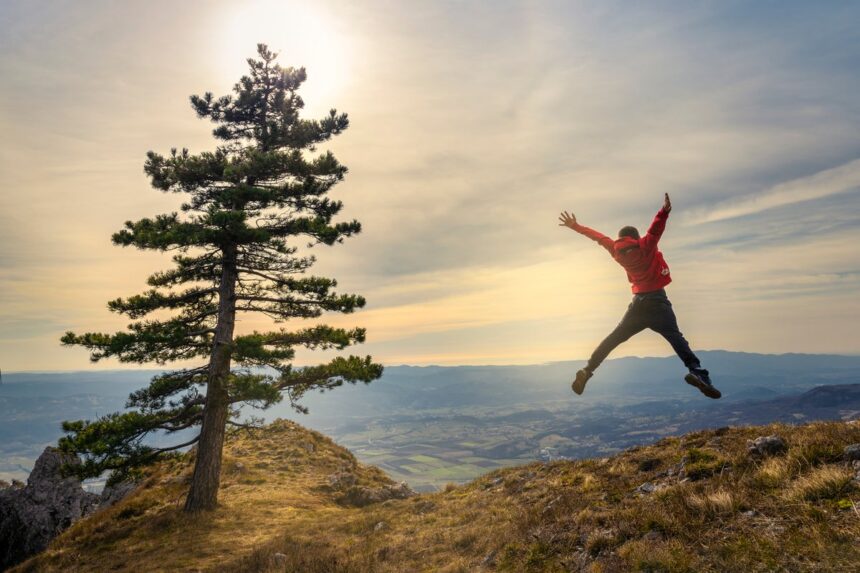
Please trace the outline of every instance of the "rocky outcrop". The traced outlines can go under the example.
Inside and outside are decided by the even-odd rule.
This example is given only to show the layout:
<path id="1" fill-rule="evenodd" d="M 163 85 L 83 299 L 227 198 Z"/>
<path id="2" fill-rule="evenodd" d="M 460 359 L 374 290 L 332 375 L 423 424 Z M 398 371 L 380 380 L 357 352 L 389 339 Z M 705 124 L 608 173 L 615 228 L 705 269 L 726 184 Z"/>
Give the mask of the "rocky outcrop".
<path id="1" fill-rule="evenodd" d="M 757 458 L 779 455 L 785 453 L 788 449 L 788 445 L 782 437 L 774 435 L 763 436 L 747 442 L 747 450 L 750 456 Z"/>
<path id="2" fill-rule="evenodd" d="M 348 488 L 345 493 L 338 498 L 338 502 L 345 505 L 360 507 L 393 499 L 404 499 L 418 494 L 404 482 L 393 485 L 389 485 L 377 488 L 373 488 L 362 486 L 353 486 Z"/>
<path id="3" fill-rule="evenodd" d="M 855 461 L 860 460 L 860 442 L 855 444 L 850 444 L 844 448 L 844 456 L 847 461 Z"/>
<path id="4" fill-rule="evenodd" d="M 37 461 L 24 487 L 14 485 L 0 489 L 0 571 L 44 549 L 53 538 L 76 521 L 108 503 L 98 495 L 84 491 L 78 478 L 73 476 L 64 476 L 62 470 L 63 465 L 79 465 L 80 461 L 75 455 L 64 453 L 55 448 L 47 447 Z M 114 488 L 112 496 L 116 498 L 117 494 Z"/>

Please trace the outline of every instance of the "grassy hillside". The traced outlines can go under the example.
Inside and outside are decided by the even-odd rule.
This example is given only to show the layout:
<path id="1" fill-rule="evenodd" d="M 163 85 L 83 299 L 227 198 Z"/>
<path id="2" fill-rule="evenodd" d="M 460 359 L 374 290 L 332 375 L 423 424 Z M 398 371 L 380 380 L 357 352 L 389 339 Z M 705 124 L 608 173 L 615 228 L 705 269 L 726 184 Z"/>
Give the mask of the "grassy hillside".
<path id="1" fill-rule="evenodd" d="M 699 432 L 632 449 L 607 459 L 538 463 L 492 472 L 472 482 L 440 492 L 357 507 L 342 503 L 352 489 L 390 487 L 391 481 L 378 469 L 358 464 L 351 454 L 325 437 L 291 422 L 278 422 L 260 431 L 232 433 L 227 446 L 221 495 L 222 507 L 211 515 L 189 518 L 180 511 L 190 468 L 186 459 L 159 466 L 135 494 L 113 507 L 76 524 L 55 541 L 47 552 L 18 567 L 15 571 L 301 571 L 305 572 L 470 571 L 856 571 L 860 562 L 860 493 L 851 465 L 842 459 L 844 446 L 860 442 L 860 423 L 830 422 L 797 427 L 778 425 Z M 758 459 L 747 454 L 747 440 L 776 432 L 790 446 L 784 454 Z"/>

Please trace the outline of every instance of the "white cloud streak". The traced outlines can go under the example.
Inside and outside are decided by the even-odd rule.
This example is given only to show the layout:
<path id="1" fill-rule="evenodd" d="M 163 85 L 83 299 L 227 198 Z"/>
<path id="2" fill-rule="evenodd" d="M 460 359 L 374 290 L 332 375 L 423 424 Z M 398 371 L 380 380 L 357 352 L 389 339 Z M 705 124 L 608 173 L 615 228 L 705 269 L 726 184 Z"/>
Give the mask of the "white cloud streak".
<path id="1" fill-rule="evenodd" d="M 696 214 L 691 214 L 687 219 L 687 224 L 721 221 L 759 213 L 774 208 L 821 198 L 854 190 L 860 187 L 860 158 L 847 163 L 807 176 L 781 183 L 754 195 L 731 200 L 717 204 Z"/>

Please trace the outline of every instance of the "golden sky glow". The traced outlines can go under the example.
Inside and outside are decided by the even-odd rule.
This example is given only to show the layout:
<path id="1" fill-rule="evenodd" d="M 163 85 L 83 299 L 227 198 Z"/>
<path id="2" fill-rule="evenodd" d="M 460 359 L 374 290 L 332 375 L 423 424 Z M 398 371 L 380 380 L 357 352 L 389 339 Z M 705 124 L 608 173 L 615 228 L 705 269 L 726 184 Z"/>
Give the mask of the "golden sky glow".
<path id="1" fill-rule="evenodd" d="M 630 295 L 623 272 L 596 244 L 556 225 L 562 208 L 576 213 L 581 222 L 612 235 L 626 223 L 645 228 L 668 191 L 676 206 L 661 244 L 675 279 L 669 289 L 682 329 L 695 348 L 774 352 L 857 353 L 860 275 L 860 132 L 857 128 L 860 40 L 844 23 L 857 21 L 859 7 L 786 2 L 781 8 L 730 4 L 635 6 L 628 3 L 264 1 L 254 2 L 10 2 L 0 9 L 0 261 L 0 367 L 4 370 L 91 369 L 85 350 L 59 346 L 64 331 L 117 330 L 129 321 L 106 311 L 106 301 L 145 290 L 145 277 L 169 264 L 168 256 L 112 247 L 109 237 L 124 221 L 176 210 L 182 198 L 151 190 L 142 169 L 146 151 L 188 147 L 193 153 L 212 148 L 211 125 L 196 118 L 187 101 L 190 94 L 225 94 L 244 71 L 258 41 L 268 43 L 284 66 L 307 67 L 309 79 L 301 93 L 313 118 L 333 107 L 350 114 L 351 127 L 328 146 L 351 171 L 332 194 L 345 202 L 344 217 L 360 219 L 365 231 L 339 247 L 317 249 L 317 274 L 337 277 L 343 291 L 364 294 L 369 306 L 355 315 L 326 317 L 332 324 L 368 327 L 368 343 L 360 350 L 387 364 L 509 364 L 585 358 L 620 319 Z M 669 346 L 654 333 L 643 333 L 613 355 L 670 355 Z M 239 331 L 269 328 L 267 320 L 240 316 Z"/>

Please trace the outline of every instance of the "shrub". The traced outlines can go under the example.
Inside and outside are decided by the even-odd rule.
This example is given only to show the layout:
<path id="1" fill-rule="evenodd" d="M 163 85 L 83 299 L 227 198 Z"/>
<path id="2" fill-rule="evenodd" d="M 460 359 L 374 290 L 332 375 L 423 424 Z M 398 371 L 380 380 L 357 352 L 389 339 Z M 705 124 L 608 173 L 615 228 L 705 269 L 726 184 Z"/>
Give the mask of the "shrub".
<path id="1" fill-rule="evenodd" d="M 694 448 L 690 448 L 687 453 L 687 462 L 685 466 L 686 477 L 693 481 L 709 477 L 721 471 L 730 464 L 727 460 L 711 452 L 705 450 Z"/>

